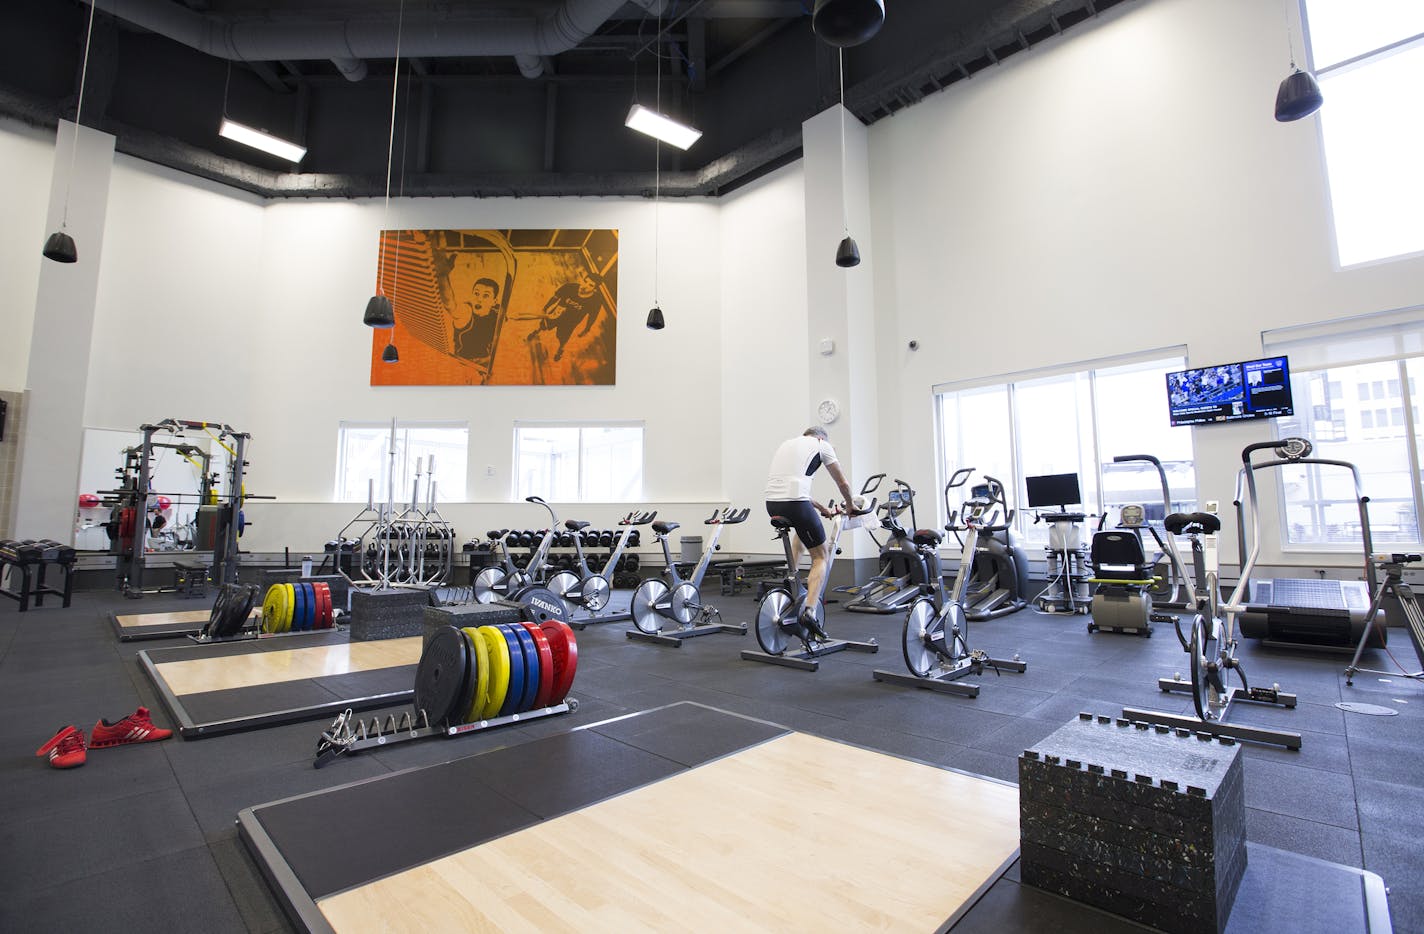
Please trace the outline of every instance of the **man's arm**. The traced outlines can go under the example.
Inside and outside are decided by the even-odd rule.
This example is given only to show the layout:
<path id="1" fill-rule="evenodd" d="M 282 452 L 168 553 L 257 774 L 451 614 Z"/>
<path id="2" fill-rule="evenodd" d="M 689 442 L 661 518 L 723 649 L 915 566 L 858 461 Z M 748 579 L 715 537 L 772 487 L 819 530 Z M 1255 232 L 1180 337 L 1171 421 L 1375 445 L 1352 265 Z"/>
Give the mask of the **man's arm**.
<path id="1" fill-rule="evenodd" d="M 844 500 L 846 510 L 850 515 L 859 514 L 865 510 L 856 510 L 854 506 L 853 495 L 840 467 L 839 462 L 830 462 L 825 465 L 828 473 L 839 488 Z"/>

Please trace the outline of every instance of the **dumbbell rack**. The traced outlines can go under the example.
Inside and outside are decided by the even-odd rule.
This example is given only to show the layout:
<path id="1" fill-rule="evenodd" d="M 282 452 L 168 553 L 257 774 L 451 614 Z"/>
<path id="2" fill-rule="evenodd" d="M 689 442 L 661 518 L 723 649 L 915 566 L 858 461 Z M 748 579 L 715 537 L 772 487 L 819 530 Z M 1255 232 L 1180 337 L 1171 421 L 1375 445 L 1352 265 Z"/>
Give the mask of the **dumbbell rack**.
<path id="1" fill-rule="evenodd" d="M 394 713 L 384 721 L 376 716 L 369 722 L 355 718 L 352 709 L 344 710 L 320 736 L 313 766 L 319 769 L 345 755 L 396 744 L 438 736 L 449 737 L 461 736 L 519 722 L 526 722 L 560 714 L 576 712 L 580 703 L 576 698 L 568 697 L 558 704 L 533 710 L 457 725 L 431 726 L 424 711 L 405 710 L 398 721 Z"/>

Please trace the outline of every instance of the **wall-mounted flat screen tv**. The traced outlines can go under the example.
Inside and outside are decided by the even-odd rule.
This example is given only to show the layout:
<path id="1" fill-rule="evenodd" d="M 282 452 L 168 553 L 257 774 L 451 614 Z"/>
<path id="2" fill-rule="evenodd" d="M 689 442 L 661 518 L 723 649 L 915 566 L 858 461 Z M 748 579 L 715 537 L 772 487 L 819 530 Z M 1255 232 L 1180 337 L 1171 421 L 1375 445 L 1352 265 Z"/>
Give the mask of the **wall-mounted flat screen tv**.
<path id="1" fill-rule="evenodd" d="M 1287 357 L 1281 356 L 1166 373 L 1166 378 L 1171 426 L 1179 426 L 1285 416 L 1294 414 Z"/>

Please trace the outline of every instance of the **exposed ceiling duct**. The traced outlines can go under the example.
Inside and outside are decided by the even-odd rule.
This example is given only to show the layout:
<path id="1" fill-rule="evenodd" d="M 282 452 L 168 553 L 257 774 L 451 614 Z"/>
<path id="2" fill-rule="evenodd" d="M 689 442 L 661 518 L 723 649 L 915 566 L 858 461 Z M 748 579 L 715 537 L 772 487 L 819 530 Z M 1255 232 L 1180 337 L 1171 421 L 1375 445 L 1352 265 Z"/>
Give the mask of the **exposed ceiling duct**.
<path id="1" fill-rule="evenodd" d="M 240 62 L 327 59 L 350 81 L 361 81 L 367 74 L 365 59 L 392 59 L 396 54 L 397 18 L 390 13 L 375 17 L 349 15 L 321 19 L 235 18 L 199 13 L 169 0 L 85 0 L 114 16 L 209 55 Z M 536 78 L 544 74 L 543 58 L 575 49 L 625 5 L 625 0 L 567 0 L 546 16 L 504 19 L 434 14 L 428 10 L 406 14 L 401 25 L 401 55 L 419 58 L 514 57 L 525 77 Z M 633 0 L 641 7 L 656 13 L 665 0 Z"/>

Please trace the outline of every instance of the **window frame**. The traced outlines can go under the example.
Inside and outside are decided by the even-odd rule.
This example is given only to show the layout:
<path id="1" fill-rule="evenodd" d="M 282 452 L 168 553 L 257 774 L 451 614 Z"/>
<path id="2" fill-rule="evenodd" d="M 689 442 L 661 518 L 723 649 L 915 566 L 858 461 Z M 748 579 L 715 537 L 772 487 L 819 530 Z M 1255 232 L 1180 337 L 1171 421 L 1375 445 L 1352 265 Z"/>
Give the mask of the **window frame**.
<path id="1" fill-rule="evenodd" d="M 437 487 L 437 503 L 468 502 L 468 480 L 470 425 L 469 420 L 451 419 L 394 419 L 394 427 L 397 433 L 406 432 L 405 443 L 408 451 L 410 429 L 444 429 L 459 430 L 465 432 L 465 468 L 459 496 L 450 496 L 444 488 Z M 332 501 L 338 503 L 356 503 L 364 501 L 364 497 L 342 498 L 343 480 L 348 469 L 345 432 L 349 430 L 379 430 L 385 433 L 388 444 L 392 421 L 341 419 L 338 424 L 337 452 Z M 408 454 L 396 473 L 396 490 L 409 486 L 411 463 Z M 375 503 L 380 504 L 405 494 L 395 491 L 385 499 L 381 499 L 379 487 L 389 479 L 389 468 L 382 476 L 375 478 L 376 482 Z"/>
<path id="2" fill-rule="evenodd" d="M 1397 37 L 1391 41 L 1355 54 L 1347 58 L 1322 64 L 1316 62 L 1309 9 L 1309 0 L 1295 0 L 1302 41 L 1304 66 L 1323 87 L 1333 76 L 1378 65 L 1398 53 L 1424 47 L 1424 33 Z M 1325 119 L 1316 119 L 1316 132 L 1325 186 L 1325 204 L 1336 270 L 1347 270 L 1365 268 L 1374 265 L 1424 258 L 1424 246 L 1404 252 L 1352 260 L 1346 264 L 1342 258 L 1336 206 L 1337 194 L 1331 176 Z M 1327 91 L 1325 107 L 1330 106 Z"/>
<path id="3" fill-rule="evenodd" d="M 1087 402 L 1091 418 L 1088 433 L 1079 435 L 1080 445 L 1090 437 L 1091 450 L 1087 452 L 1094 466 L 1093 477 L 1084 476 L 1079 468 L 1080 482 L 1085 500 L 1081 507 L 1092 517 L 1094 506 L 1099 513 L 1104 509 L 1105 477 L 1099 422 L 1098 372 L 1148 364 L 1159 361 L 1180 360 L 1183 368 L 1189 360 L 1185 344 L 1003 374 L 939 383 L 931 386 L 931 409 L 935 450 L 936 510 L 942 522 L 947 521 L 942 495 L 949 471 L 958 466 L 950 464 L 944 407 L 951 395 L 968 391 L 1004 387 L 1006 391 L 1009 450 L 1012 477 L 999 477 L 1012 491 L 1016 505 L 1014 531 L 1026 538 L 1031 536 L 1032 513 L 1024 497 L 1025 472 L 1014 388 L 1016 384 L 1038 382 L 1066 376 L 1085 376 L 1087 383 Z M 1198 494 L 1195 481 L 1189 491 L 1172 490 L 1173 500 L 1180 502 L 1197 502 Z M 1149 482 L 1155 490 L 1159 481 L 1154 470 Z M 1192 452 L 1195 460 L 1195 437 L 1192 433 Z M 1192 432 L 1192 428 L 1183 425 L 1183 431 Z M 1080 446 L 1080 464 L 1085 457 Z"/>
<path id="4" fill-rule="evenodd" d="M 570 428 L 579 430 L 577 478 L 578 496 L 572 500 L 549 500 L 553 502 L 568 502 L 582 504 L 598 504 L 607 502 L 626 503 L 635 503 L 643 501 L 647 458 L 647 421 L 642 419 L 515 419 L 512 433 L 510 502 L 517 502 L 525 500 L 520 494 L 521 475 L 520 452 L 520 433 L 522 429 L 549 429 Z M 611 428 L 637 428 L 640 432 L 639 471 L 640 487 L 635 494 L 624 500 L 593 500 L 586 497 L 585 449 L 582 431 L 589 429 L 607 429 Z"/>

